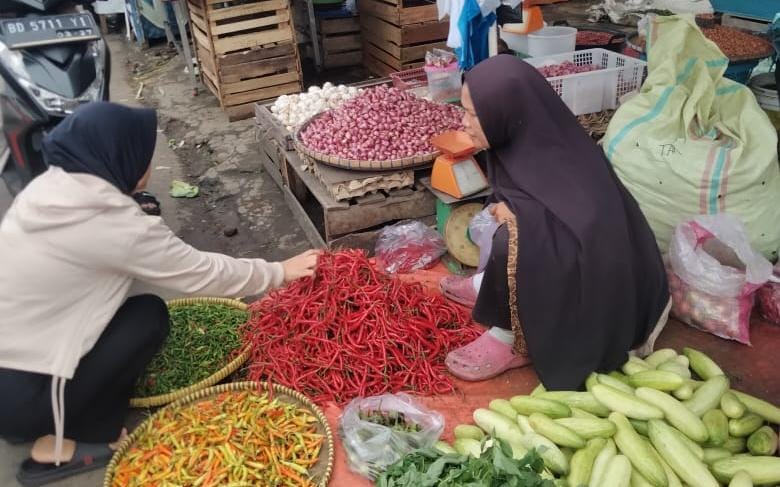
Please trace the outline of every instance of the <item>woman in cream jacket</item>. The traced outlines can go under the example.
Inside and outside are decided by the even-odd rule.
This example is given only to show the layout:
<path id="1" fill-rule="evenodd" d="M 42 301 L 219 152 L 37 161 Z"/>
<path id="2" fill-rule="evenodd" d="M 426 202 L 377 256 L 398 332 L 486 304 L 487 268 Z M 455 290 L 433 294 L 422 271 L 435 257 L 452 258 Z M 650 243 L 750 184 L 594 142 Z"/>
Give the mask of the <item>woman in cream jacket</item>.
<path id="1" fill-rule="evenodd" d="M 157 129 L 155 111 L 104 103 L 84 105 L 46 136 L 42 147 L 49 169 L 20 193 L 0 224 L 0 405 L 0 437 L 35 441 L 31 455 L 21 466 L 17 478 L 25 485 L 39 485 L 106 464 L 120 435 L 134 385 L 168 333 L 168 313 L 164 302 L 154 295 L 128 296 L 132 283 L 139 281 L 184 295 L 239 296 L 260 294 L 297 278 L 312 275 L 318 253 L 312 250 L 280 264 L 257 259 L 238 259 L 215 253 L 201 252 L 180 240 L 159 217 L 147 216 L 130 195 L 144 189 L 149 176 Z"/>

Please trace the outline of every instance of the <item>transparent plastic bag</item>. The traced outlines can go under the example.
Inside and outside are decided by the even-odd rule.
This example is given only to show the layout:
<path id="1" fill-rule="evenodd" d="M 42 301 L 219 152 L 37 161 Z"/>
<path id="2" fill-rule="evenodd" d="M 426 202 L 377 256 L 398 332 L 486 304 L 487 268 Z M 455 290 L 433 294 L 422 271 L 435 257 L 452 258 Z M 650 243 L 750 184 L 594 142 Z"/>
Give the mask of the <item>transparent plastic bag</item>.
<path id="1" fill-rule="evenodd" d="M 436 102 L 456 102 L 460 100 L 460 96 L 462 85 L 462 78 L 456 56 L 451 52 L 439 49 L 434 49 L 426 53 L 426 63 L 424 67 L 428 83 L 428 89 L 431 99 Z"/>
<path id="2" fill-rule="evenodd" d="M 383 269 L 390 273 L 407 273 L 415 270 L 429 267 L 435 264 L 446 251 L 446 244 L 438 232 L 419 221 L 409 221 L 400 222 L 394 225 L 386 227 L 382 230 L 375 248 L 376 258 Z"/>
<path id="3" fill-rule="evenodd" d="M 490 210 L 494 205 L 491 204 L 473 217 L 469 226 L 469 233 L 470 239 L 480 248 L 479 264 L 476 272 L 484 270 L 491 252 L 493 236 L 500 225 L 496 219 L 490 214 Z"/>
<path id="4" fill-rule="evenodd" d="M 758 290 L 757 295 L 759 311 L 762 317 L 769 322 L 776 325 L 780 325 L 780 262 L 774 267 L 774 274 L 770 281 Z"/>
<path id="5" fill-rule="evenodd" d="M 348 459 L 348 464 L 352 470 L 373 480 L 388 467 L 413 450 L 430 447 L 439 439 L 444 427 L 444 419 L 441 414 L 427 409 L 415 403 L 409 395 L 401 393 L 362 398 L 356 398 L 347 405 L 340 419 L 340 433 Z M 389 427 L 378 422 L 388 424 L 399 423 L 398 427 Z"/>
<path id="6" fill-rule="evenodd" d="M 751 247 L 744 227 L 737 217 L 727 214 L 697 216 L 678 225 L 672 238 L 669 251 L 670 270 L 669 274 L 673 303 L 673 314 L 688 324 L 721 337 L 749 344 L 749 322 L 756 291 L 768 281 L 772 273 L 772 267 L 769 261 Z"/>

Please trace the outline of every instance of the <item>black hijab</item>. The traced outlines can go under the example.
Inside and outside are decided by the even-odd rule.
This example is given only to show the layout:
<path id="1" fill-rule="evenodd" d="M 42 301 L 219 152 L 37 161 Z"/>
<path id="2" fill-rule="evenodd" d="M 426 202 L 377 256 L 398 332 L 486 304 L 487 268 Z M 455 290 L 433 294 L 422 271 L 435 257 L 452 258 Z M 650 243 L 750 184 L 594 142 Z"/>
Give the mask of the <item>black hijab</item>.
<path id="1" fill-rule="evenodd" d="M 668 301 L 669 293 L 663 263 L 652 232 L 637 204 L 617 178 L 601 149 L 594 143 L 544 77 L 535 68 L 511 55 L 499 55 L 476 66 L 465 76 L 477 115 L 491 148 L 487 153 L 488 175 L 496 200 L 505 202 L 516 216 L 518 230 L 516 284 L 516 303 L 527 347 L 542 382 L 550 389 L 572 389 L 580 387 L 591 370 L 613 370 L 626 359 L 628 350 L 640 344 L 649 335 Z M 507 327 L 509 318 L 507 302 L 507 231 L 497 233 L 474 315 L 482 324 Z"/>
<path id="2" fill-rule="evenodd" d="M 134 108 L 107 102 L 96 102 L 81 106 L 53 129 L 43 140 L 43 153 L 46 164 L 60 167 L 67 172 L 92 174 L 111 183 L 124 193 L 129 194 L 133 191 L 149 167 L 155 147 L 157 132 L 157 121 L 155 111 L 147 108 Z"/>

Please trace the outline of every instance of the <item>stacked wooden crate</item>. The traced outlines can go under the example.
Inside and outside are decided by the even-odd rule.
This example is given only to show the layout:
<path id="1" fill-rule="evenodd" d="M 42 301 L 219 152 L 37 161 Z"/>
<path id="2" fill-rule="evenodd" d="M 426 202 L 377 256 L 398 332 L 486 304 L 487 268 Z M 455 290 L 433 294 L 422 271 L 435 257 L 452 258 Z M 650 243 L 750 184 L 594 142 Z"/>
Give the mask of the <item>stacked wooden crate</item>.
<path id="1" fill-rule="evenodd" d="M 318 20 L 318 29 L 323 60 L 323 66 L 328 69 L 360 65 L 362 61 L 362 45 L 361 28 L 358 16 L 351 16 L 339 18 L 322 18 Z"/>
<path id="2" fill-rule="evenodd" d="M 436 2 L 423 0 L 359 0 L 360 21 L 364 44 L 364 65 L 376 75 L 386 76 L 390 73 L 423 66 L 426 52 L 434 48 L 444 48 L 449 28 L 448 20 L 439 23 Z"/>
<path id="3" fill-rule="evenodd" d="M 231 121 L 248 118 L 254 113 L 254 102 L 275 98 L 281 95 L 300 92 L 302 79 L 299 56 L 288 0 L 188 0 L 193 35 L 197 49 L 202 81 L 215 95 Z"/>

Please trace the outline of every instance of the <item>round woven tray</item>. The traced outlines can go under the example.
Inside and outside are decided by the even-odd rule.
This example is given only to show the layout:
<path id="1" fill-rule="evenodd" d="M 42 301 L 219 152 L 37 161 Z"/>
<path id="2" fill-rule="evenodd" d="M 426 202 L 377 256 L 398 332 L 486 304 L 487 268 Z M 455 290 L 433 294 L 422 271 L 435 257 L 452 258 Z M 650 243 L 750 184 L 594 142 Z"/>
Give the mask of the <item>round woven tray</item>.
<path id="1" fill-rule="evenodd" d="M 241 367 L 249 357 L 249 349 L 244 349 L 232 360 L 222 368 L 210 376 L 192 385 L 163 394 L 141 398 L 131 398 L 129 407 L 136 408 L 145 408 L 163 406 L 198 391 L 217 384 L 225 379 Z M 199 304 L 212 304 L 230 307 L 245 311 L 249 308 L 246 304 L 238 300 L 226 298 L 199 297 L 197 298 L 187 298 L 171 300 L 167 304 L 169 308 Z"/>
<path id="2" fill-rule="evenodd" d="M 267 382 L 257 382 L 247 381 L 220 385 L 201 390 L 181 398 L 155 413 L 138 426 L 120 446 L 113 456 L 107 468 L 103 483 L 103 487 L 111 487 L 115 471 L 119 463 L 125 454 L 162 412 L 169 408 L 180 408 L 215 396 L 225 392 L 235 392 L 258 389 L 262 391 L 267 391 L 269 386 Z M 303 394 L 283 386 L 272 384 L 273 397 L 285 402 L 304 407 L 310 410 L 317 420 L 317 431 L 325 436 L 325 441 L 321 450 L 319 460 L 310 470 L 312 478 L 319 478 L 319 487 L 326 487 L 333 472 L 334 456 L 334 437 L 332 431 L 322 410 Z"/>
<path id="3" fill-rule="evenodd" d="M 294 135 L 294 142 L 298 152 L 315 160 L 333 166 L 352 170 L 371 171 L 382 171 L 395 170 L 415 167 L 431 163 L 434 159 L 440 155 L 440 152 L 436 151 L 426 154 L 399 159 L 385 160 L 359 160 L 347 159 L 319 152 L 306 146 L 300 138 L 300 134 L 315 120 L 326 112 L 324 112 L 311 118 L 298 128 Z"/>

